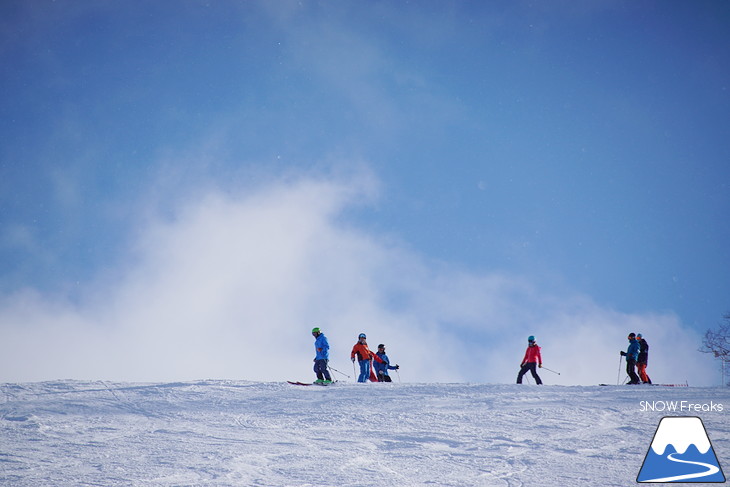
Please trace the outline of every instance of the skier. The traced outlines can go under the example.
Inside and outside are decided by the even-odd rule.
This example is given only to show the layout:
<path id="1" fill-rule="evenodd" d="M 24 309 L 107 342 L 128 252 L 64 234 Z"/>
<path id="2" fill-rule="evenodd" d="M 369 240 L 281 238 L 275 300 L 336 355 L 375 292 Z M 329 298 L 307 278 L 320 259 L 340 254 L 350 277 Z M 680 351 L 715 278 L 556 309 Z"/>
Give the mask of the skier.
<path id="1" fill-rule="evenodd" d="M 399 370 L 399 365 L 391 366 L 388 357 L 385 352 L 385 344 L 378 344 L 378 352 L 375 354 L 383 361 L 374 364 L 374 366 L 377 376 L 379 382 L 393 382 L 388 374 L 388 370 Z"/>
<path id="2" fill-rule="evenodd" d="M 620 353 L 621 355 L 626 357 L 627 366 L 626 370 L 630 380 L 629 384 L 634 385 L 640 383 L 640 379 L 635 370 L 636 362 L 637 362 L 640 349 L 639 343 L 636 339 L 636 335 L 633 332 L 628 335 L 629 345 L 626 352 L 622 351 Z"/>
<path id="3" fill-rule="evenodd" d="M 645 384 L 652 384 L 651 380 L 647 374 L 646 369 L 648 365 L 648 358 L 649 346 L 647 342 L 643 337 L 644 336 L 640 333 L 636 335 L 636 336 L 640 346 L 640 349 L 637 361 L 638 374 L 641 380 Z"/>
<path id="4" fill-rule="evenodd" d="M 358 342 L 353 347 L 351 354 L 351 359 L 353 363 L 357 358 L 360 366 L 360 373 L 358 378 L 358 382 L 363 383 L 369 379 L 373 382 L 377 382 L 377 378 L 371 369 L 372 361 L 383 362 L 376 354 L 369 350 L 366 340 L 366 335 L 362 332 L 358 338 Z"/>
<path id="5" fill-rule="evenodd" d="M 541 379 L 537 373 L 536 366 L 542 368 L 541 349 L 536 343 L 534 336 L 528 336 L 528 346 L 521 364 L 521 368 L 517 378 L 517 384 L 522 384 L 522 378 L 529 370 L 538 385 L 542 385 Z"/>
<path id="6" fill-rule="evenodd" d="M 316 327 L 312 329 L 312 334 L 315 338 L 315 347 L 316 355 L 314 361 L 314 371 L 317 377 L 316 383 L 331 383 L 332 381 L 328 368 L 329 350 L 329 345 L 326 336 L 321 332 L 320 328 Z"/>

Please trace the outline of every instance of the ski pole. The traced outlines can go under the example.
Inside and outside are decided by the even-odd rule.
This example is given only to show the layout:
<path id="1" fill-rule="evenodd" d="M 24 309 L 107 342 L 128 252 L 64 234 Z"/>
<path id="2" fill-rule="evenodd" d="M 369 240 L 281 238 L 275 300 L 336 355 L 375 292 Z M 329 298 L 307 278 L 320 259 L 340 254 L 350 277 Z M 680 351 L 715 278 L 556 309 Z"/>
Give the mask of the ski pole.
<path id="1" fill-rule="evenodd" d="M 340 374 L 344 376 L 345 377 L 350 378 L 350 376 L 336 369 L 335 368 L 328 365 L 328 368 L 332 371 Z"/>
<path id="2" fill-rule="evenodd" d="M 623 356 L 619 356 L 619 362 L 617 378 L 617 384 L 618 386 L 620 381 L 621 367 L 621 357 Z"/>
<path id="3" fill-rule="evenodd" d="M 328 370 L 333 374 L 330 375 L 334 376 L 335 373 L 342 375 L 346 377 L 349 377 L 333 368 L 328 366 Z"/>
<path id="4" fill-rule="evenodd" d="M 397 370 L 396 368 L 396 372 L 397 374 L 399 379 L 399 383 L 403 382 L 401 380 L 401 378 L 399 372 L 398 368 Z"/>
<path id="5" fill-rule="evenodd" d="M 355 366 L 355 363 L 353 359 L 352 363 L 354 376 L 357 378 L 358 376 Z"/>
<path id="6" fill-rule="evenodd" d="M 544 370 L 545 370 L 549 371 L 558 375 L 561 375 L 560 372 L 555 371 L 543 366 L 544 367 L 540 367 Z"/>

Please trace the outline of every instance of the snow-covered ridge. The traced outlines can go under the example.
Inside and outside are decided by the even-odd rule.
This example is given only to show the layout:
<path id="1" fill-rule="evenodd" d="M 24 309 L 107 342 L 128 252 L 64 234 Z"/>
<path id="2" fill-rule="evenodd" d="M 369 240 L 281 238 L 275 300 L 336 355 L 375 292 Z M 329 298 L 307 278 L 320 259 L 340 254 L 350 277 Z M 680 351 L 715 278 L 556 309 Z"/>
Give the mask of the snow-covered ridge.
<path id="1" fill-rule="evenodd" d="M 307 387 L 239 381 L 208 380 L 162 384 L 143 384 L 66 381 L 0 385 L 0 486 L 28 487 L 41 485 L 168 486 L 424 486 L 623 486 L 633 484 L 663 413 L 641 411 L 640 400 L 656 400 L 730 403 L 730 391 L 723 389 L 675 388 L 531 386 L 472 384 L 366 384 L 340 383 L 326 387 Z M 721 463 L 730 457 L 730 425 L 723 413 L 701 415 Z"/>
<path id="2" fill-rule="evenodd" d="M 700 453 L 704 454 L 711 448 L 711 444 L 703 427 L 701 420 L 697 417 L 681 417 L 673 418 L 669 417 L 662 420 L 657 430 L 654 440 L 652 441 L 651 448 L 659 455 L 663 455 L 667 446 L 671 444 L 679 454 L 684 454 L 692 443 L 696 446 Z"/>

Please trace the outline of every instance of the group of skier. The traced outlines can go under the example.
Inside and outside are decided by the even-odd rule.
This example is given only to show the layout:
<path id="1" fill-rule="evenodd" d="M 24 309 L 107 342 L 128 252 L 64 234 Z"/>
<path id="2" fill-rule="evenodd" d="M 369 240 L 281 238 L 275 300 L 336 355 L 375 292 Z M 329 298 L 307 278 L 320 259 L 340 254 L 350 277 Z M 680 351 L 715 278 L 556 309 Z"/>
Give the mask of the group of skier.
<path id="1" fill-rule="evenodd" d="M 373 382 L 392 382 L 388 370 L 399 370 L 400 365 L 391 366 L 383 344 L 378 344 L 378 351 L 374 353 L 368 347 L 366 334 L 360 332 L 357 343 L 352 347 L 351 358 L 353 365 L 357 359 L 360 367 L 358 382 L 363 383 L 369 380 Z M 312 328 L 312 334 L 315 338 L 315 348 L 314 371 L 317 377 L 315 383 L 328 384 L 332 382 L 332 378 L 330 374 L 328 365 L 329 357 L 329 344 L 326 337 L 319 327 Z"/>
<path id="2" fill-rule="evenodd" d="M 637 334 L 633 333 L 628 334 L 629 345 L 626 352 L 622 351 L 619 354 L 626 357 L 626 371 L 629 377 L 629 384 L 633 385 L 638 384 L 652 384 L 651 380 L 647 373 L 649 345 L 641 333 Z M 536 368 L 542 368 L 541 348 L 537 344 L 533 335 L 528 338 L 528 346 L 521 364 L 517 379 L 517 384 L 521 384 L 524 375 L 529 371 L 532 375 L 537 385 L 542 385 L 542 381 L 537 372 Z"/>
<path id="3" fill-rule="evenodd" d="M 648 363 L 648 358 L 649 346 L 641 333 L 637 334 L 632 332 L 628 336 L 629 344 L 626 352 L 622 351 L 619 354 L 626 357 L 626 371 L 630 379 L 629 384 L 633 385 L 640 384 L 652 384 L 651 380 L 647 374 L 646 370 Z"/>
<path id="4" fill-rule="evenodd" d="M 358 340 L 351 350 L 351 360 L 354 365 L 357 360 L 359 367 L 358 382 L 363 383 L 369 380 L 373 382 L 391 382 L 388 370 L 399 370 L 399 365 L 391 366 L 383 344 L 378 344 L 378 351 L 374 353 L 368 347 L 366 333 L 359 333 Z M 626 370 L 630 380 L 629 384 L 652 384 L 647 372 L 649 345 L 641 334 L 632 333 L 628 335 L 629 345 L 626 352 L 620 351 L 621 356 L 626 356 Z M 328 364 L 329 358 L 329 344 L 326 337 L 319 327 L 312 328 L 312 334 L 315 338 L 315 348 L 314 371 L 317 377 L 315 383 L 328 384 L 332 382 Z M 537 345 L 535 337 L 529 335 L 527 349 L 520 365 L 520 370 L 517 377 L 517 384 L 521 384 L 526 373 L 530 372 L 537 385 L 544 384 L 537 372 L 537 368 L 542 368 L 541 347 Z"/>
<path id="5" fill-rule="evenodd" d="M 360 367 L 360 373 L 357 381 L 363 383 L 369 380 L 372 382 L 392 382 L 387 370 L 399 370 L 399 365 L 391 366 L 388 358 L 385 352 L 385 344 L 378 344 L 378 351 L 374 353 L 368 349 L 367 338 L 364 333 L 359 333 L 358 340 L 351 352 L 351 360 L 354 364 L 357 359 Z"/>

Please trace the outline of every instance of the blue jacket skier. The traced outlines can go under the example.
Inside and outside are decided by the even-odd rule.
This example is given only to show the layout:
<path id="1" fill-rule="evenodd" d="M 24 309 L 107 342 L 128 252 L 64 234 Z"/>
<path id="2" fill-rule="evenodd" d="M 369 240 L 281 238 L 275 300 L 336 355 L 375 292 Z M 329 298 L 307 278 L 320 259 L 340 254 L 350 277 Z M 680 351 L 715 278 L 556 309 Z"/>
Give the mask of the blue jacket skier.
<path id="1" fill-rule="evenodd" d="M 385 344 L 378 344 L 378 352 L 375 353 L 383 362 L 377 362 L 373 363 L 377 377 L 379 382 L 393 382 L 388 374 L 388 370 L 398 370 L 400 365 L 391 366 L 388 357 L 385 352 Z"/>
<path id="2" fill-rule="evenodd" d="M 633 332 L 628 335 L 629 345 L 626 352 L 622 351 L 620 353 L 621 355 L 626 357 L 627 367 L 626 371 L 630 379 L 629 384 L 638 384 L 641 382 L 639 377 L 636 373 L 635 369 L 640 350 L 640 345 Z"/>
<path id="3" fill-rule="evenodd" d="M 317 382 L 332 381 L 328 368 L 329 352 L 329 345 L 326 336 L 321 332 L 320 328 L 316 327 L 312 329 L 312 334 L 315 338 L 315 351 L 316 353 L 314 361 L 314 371 L 317 377 Z"/>

